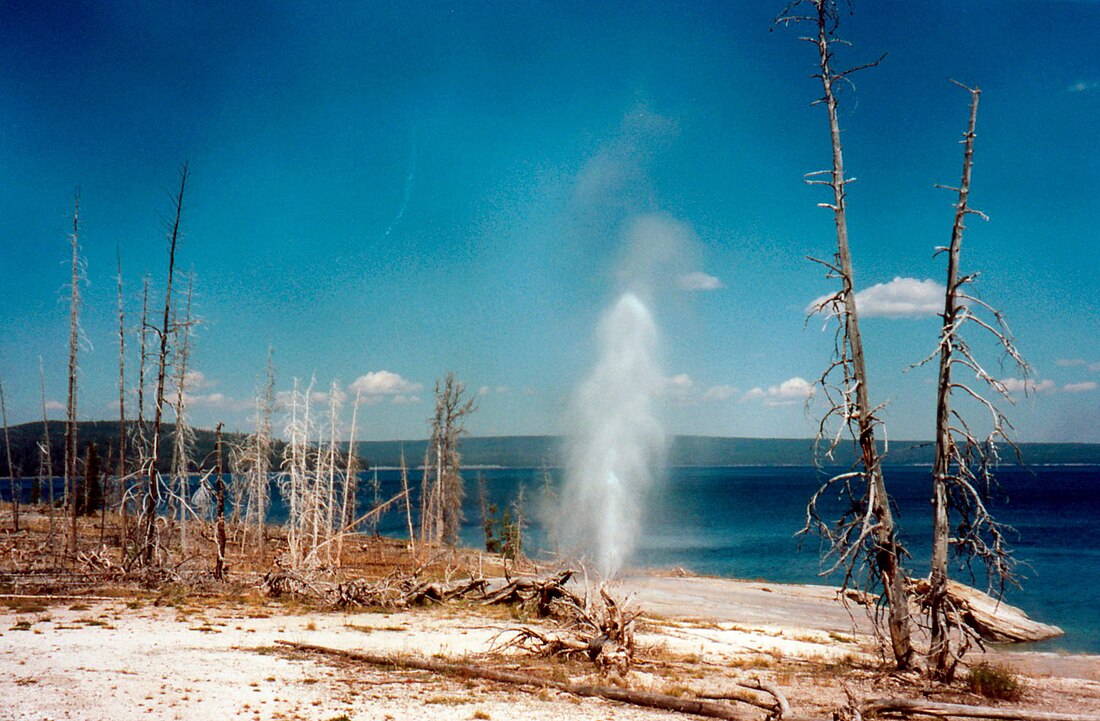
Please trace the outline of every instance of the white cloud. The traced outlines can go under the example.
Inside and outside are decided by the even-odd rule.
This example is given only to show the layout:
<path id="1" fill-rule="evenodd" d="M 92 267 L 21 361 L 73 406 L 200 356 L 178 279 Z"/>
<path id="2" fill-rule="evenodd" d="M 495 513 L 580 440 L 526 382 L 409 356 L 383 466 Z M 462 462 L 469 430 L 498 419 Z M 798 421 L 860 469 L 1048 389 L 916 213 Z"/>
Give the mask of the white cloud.
<path id="1" fill-rule="evenodd" d="M 1008 392 L 1013 393 L 1023 393 L 1027 395 L 1048 392 L 1052 391 L 1056 389 L 1056 385 L 1053 380 L 1047 379 L 1037 381 L 1030 379 L 1005 378 L 1000 381 Z"/>
<path id="2" fill-rule="evenodd" d="M 725 401 L 737 394 L 738 388 L 731 385 L 717 385 L 709 387 L 704 393 L 702 398 L 706 401 L 712 400 L 719 401 Z"/>
<path id="3" fill-rule="evenodd" d="M 490 394 L 492 390 L 488 385 L 484 385 L 479 388 L 478 393 L 479 396 L 486 396 Z"/>
<path id="4" fill-rule="evenodd" d="M 910 318 L 934 316 L 942 312 L 944 301 L 945 287 L 934 280 L 896 277 L 888 283 L 875 285 L 856 293 L 855 297 L 857 309 L 861 317 L 869 317 Z M 818 297 L 805 308 L 807 313 L 823 312 L 830 316 L 837 314 L 828 302 L 832 295 Z"/>
<path id="5" fill-rule="evenodd" d="M 681 288 L 692 291 L 710 291 L 720 289 L 724 287 L 720 279 L 701 271 L 696 271 L 679 275 L 679 284 Z"/>
<path id="6" fill-rule="evenodd" d="M 507 386 L 502 386 L 497 386 L 495 390 L 498 394 L 504 395 L 505 394 L 509 394 L 512 390 Z"/>
<path id="7" fill-rule="evenodd" d="M 219 410 L 234 411 L 246 410 L 252 407 L 253 402 L 249 400 L 244 401 L 235 399 L 219 392 L 208 394 L 184 394 L 184 400 L 188 408 L 206 408 Z"/>
<path id="8" fill-rule="evenodd" d="M 757 386 L 746 393 L 743 400 L 761 399 L 766 406 L 779 406 L 790 405 L 804 401 L 814 395 L 815 385 L 800 377 L 793 377 L 776 386 L 771 386 L 766 390 Z"/>
<path id="9" fill-rule="evenodd" d="M 1096 81 L 1078 81 L 1071 84 L 1066 88 L 1067 92 L 1076 93 L 1085 92 L 1096 89 L 1100 84 Z"/>
<path id="10" fill-rule="evenodd" d="M 355 380 L 348 388 L 352 391 L 360 393 L 364 403 L 377 403 L 381 396 L 390 396 L 415 394 L 424 388 L 422 384 L 410 381 L 393 372 L 382 370 L 366 373 Z"/>
<path id="11" fill-rule="evenodd" d="M 421 399 L 415 395 L 406 395 L 400 394 L 392 397 L 391 403 L 397 405 L 410 405 L 419 403 Z"/>
<path id="12" fill-rule="evenodd" d="M 1100 372 L 1100 362 L 1091 363 L 1088 367 L 1088 370 L 1094 372 Z"/>
<path id="13" fill-rule="evenodd" d="M 328 406 L 332 401 L 333 391 L 325 391 L 313 390 L 310 395 L 311 404 Z M 343 405 L 348 400 L 348 393 L 338 388 L 334 389 L 336 401 L 339 405 Z"/>
<path id="14" fill-rule="evenodd" d="M 1086 365 L 1086 360 L 1079 358 L 1075 358 L 1073 359 L 1057 359 L 1055 362 L 1057 366 L 1064 367 L 1077 367 Z"/>
<path id="15" fill-rule="evenodd" d="M 66 410 L 66 405 L 59 401 L 53 400 L 48 400 L 45 404 L 45 408 L 47 411 L 54 410 Z M 117 401 L 116 404 L 117 407 Z"/>
<path id="16" fill-rule="evenodd" d="M 694 380 L 687 374 L 683 373 L 664 379 L 664 390 L 671 398 L 679 404 L 684 405 L 692 403 L 694 399 Z"/>
<path id="17" fill-rule="evenodd" d="M 217 385 L 217 381 L 209 379 L 200 371 L 195 370 L 190 370 L 185 374 L 184 385 L 186 389 L 203 389 L 213 387 Z"/>
<path id="18" fill-rule="evenodd" d="M 1062 391 L 1069 393 L 1077 393 L 1093 391 L 1097 389 L 1098 385 L 1095 381 L 1086 381 L 1084 382 L 1072 383 L 1068 383 L 1063 386 Z"/>

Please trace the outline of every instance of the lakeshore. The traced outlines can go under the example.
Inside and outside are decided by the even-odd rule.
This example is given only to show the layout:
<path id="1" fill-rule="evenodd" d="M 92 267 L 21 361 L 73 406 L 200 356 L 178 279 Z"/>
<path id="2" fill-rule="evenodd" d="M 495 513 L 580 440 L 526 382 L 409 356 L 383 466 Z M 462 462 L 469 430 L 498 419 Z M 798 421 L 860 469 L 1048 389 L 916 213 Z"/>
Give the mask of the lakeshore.
<path id="1" fill-rule="evenodd" d="M 668 719 L 676 714 L 568 695 L 553 690 L 516 688 L 485 681 L 456 679 L 423 672 L 370 667 L 281 648 L 277 642 L 288 641 L 345 650 L 406 654 L 595 681 L 592 667 L 535 658 L 499 648 L 509 629 L 538 622 L 474 604 L 441 605 L 399 612 L 327 611 L 253 595 L 184 594 L 173 592 L 86 597 L 6 596 L 0 599 L 0 719 L 100 720 L 249 718 L 264 719 L 428 719 Z M 643 575 L 628 577 L 614 588 L 642 612 L 638 630 L 638 664 L 619 683 L 663 693 L 718 692 L 751 678 L 781 686 L 797 716 L 826 718 L 846 701 L 846 689 L 860 698 L 911 694 L 921 686 L 883 671 L 862 610 L 841 606 L 833 588 L 711 578 Z M 995 650 L 987 657 L 1016 671 L 1024 681 L 1025 693 L 1018 707 L 1100 715 L 1100 657 Z M 938 699 L 982 703 L 956 689 L 938 692 Z"/>

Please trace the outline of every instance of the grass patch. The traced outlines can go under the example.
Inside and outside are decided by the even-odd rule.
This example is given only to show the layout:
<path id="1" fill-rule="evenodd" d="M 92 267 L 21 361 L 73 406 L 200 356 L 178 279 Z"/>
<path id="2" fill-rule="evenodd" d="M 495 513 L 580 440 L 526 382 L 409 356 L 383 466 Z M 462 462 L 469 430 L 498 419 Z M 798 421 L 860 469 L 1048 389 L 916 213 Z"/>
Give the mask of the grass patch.
<path id="1" fill-rule="evenodd" d="M 11 597 L 0 599 L 0 604 L 13 611 L 24 613 L 38 613 L 46 611 L 48 607 L 42 603 L 41 599 L 32 598 Z"/>
<path id="2" fill-rule="evenodd" d="M 428 698 L 423 703 L 426 705 L 446 705 L 455 706 L 467 704 L 470 701 L 466 697 L 450 695 L 440 695 Z"/>
<path id="3" fill-rule="evenodd" d="M 30 621 L 22 620 L 15 623 L 9 630 L 16 631 L 27 631 L 31 630 L 32 624 Z"/>
<path id="4" fill-rule="evenodd" d="M 984 661 L 970 668 L 966 681 L 969 690 L 983 697 L 996 700 L 1017 701 L 1023 696 L 1024 686 L 1013 669 L 1008 667 L 988 663 Z"/>

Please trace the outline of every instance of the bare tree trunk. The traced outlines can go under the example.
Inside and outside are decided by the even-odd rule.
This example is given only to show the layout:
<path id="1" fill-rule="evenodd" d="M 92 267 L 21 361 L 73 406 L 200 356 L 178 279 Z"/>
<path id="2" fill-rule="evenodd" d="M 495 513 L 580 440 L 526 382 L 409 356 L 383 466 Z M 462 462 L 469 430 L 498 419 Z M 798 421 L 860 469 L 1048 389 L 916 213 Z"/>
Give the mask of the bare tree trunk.
<path id="1" fill-rule="evenodd" d="M 137 423 L 135 431 L 136 459 L 136 477 L 148 479 L 148 442 L 146 432 L 145 407 L 145 380 L 147 351 L 149 276 L 143 278 L 143 297 L 141 318 L 139 326 L 139 347 L 137 383 Z M 122 512 L 126 543 L 130 538 L 128 489 L 123 487 Z M 135 536 L 141 532 L 140 511 L 139 512 L 139 521 Z M 147 494 L 148 488 L 142 495 L 142 505 Z"/>
<path id="2" fill-rule="evenodd" d="M 967 479 L 969 472 L 955 440 L 955 433 L 961 429 L 962 443 L 968 448 L 980 446 L 963 423 L 958 430 L 953 426 L 952 391 L 956 385 L 952 378 L 952 368 L 957 361 L 975 371 L 978 378 L 988 377 L 975 362 L 959 333 L 961 325 L 971 317 L 965 303 L 968 297 L 963 289 L 974 276 L 960 277 L 960 256 L 966 216 L 982 213 L 968 208 L 977 112 L 980 90 L 963 87 L 971 94 L 969 120 L 964 139 L 964 157 L 950 244 L 947 249 L 948 261 L 943 323 L 938 350 L 940 358 L 938 379 L 936 444 L 933 473 L 933 544 L 927 603 L 930 616 L 931 634 L 929 653 L 929 674 L 934 680 L 951 681 L 956 664 L 951 648 L 947 564 L 950 537 L 949 496 L 952 486 L 970 489 L 970 502 L 961 504 L 960 512 L 970 515 L 969 507 L 977 509 L 973 516 L 977 523 L 971 524 L 958 541 L 963 549 L 972 554 L 992 558 L 991 569 L 1003 580 L 1009 576 L 1008 553 L 999 546 L 999 529 L 989 518 L 980 499 Z M 975 552 L 973 540 L 983 525 L 989 528 L 994 541 L 992 548 Z M 986 324 L 1011 357 L 1019 363 L 1020 359 L 1010 339 L 990 325 Z M 999 412 L 993 409 L 993 430 L 990 437 L 1003 433 L 1004 422 Z M 986 464 L 985 449 L 977 452 L 982 465 Z M 1003 385 L 993 381 L 992 386 L 1003 393 Z"/>
<path id="3" fill-rule="evenodd" d="M 884 481 L 874 427 L 880 422 L 869 399 L 868 381 L 854 288 L 854 278 L 846 218 L 846 184 L 851 181 L 845 177 L 835 84 L 867 65 L 839 72 L 832 67 L 834 37 L 838 16 L 835 0 L 810 0 L 816 12 L 814 18 L 801 18 L 790 15 L 780 17 L 783 22 L 809 20 L 816 25 L 817 33 L 814 42 L 818 49 L 820 73 L 814 76 L 821 80 L 824 95 L 818 102 L 825 102 L 829 124 L 832 154 L 832 169 L 821 173 L 829 176 L 829 180 L 813 180 L 809 182 L 829 186 L 833 193 L 833 202 L 820 205 L 833 211 L 837 244 L 836 264 L 826 264 L 841 283 L 841 289 L 833 298 L 834 309 L 841 317 L 843 328 L 840 358 L 833 367 L 841 366 L 845 375 L 842 390 L 842 407 L 836 410 L 853 431 L 860 454 L 863 478 L 867 486 L 867 503 L 871 518 L 864 523 L 864 532 L 873 538 L 872 568 L 880 577 L 888 605 L 888 626 L 893 654 L 899 670 L 909 668 L 912 662 L 912 650 L 906 573 L 901 567 L 895 525 Z"/>
<path id="4" fill-rule="evenodd" d="M 357 416 L 362 391 L 358 388 L 353 408 L 343 486 L 343 497 L 340 506 L 340 530 L 336 544 L 336 557 L 338 565 L 342 564 L 344 540 L 344 530 L 356 518 L 357 474 L 356 434 Z M 354 527 L 347 530 L 354 531 Z"/>
<path id="5" fill-rule="evenodd" d="M 7 466 L 11 493 L 13 512 L 13 532 L 19 533 L 19 495 L 11 453 L 8 422 L 7 421 L 2 379 L 0 379 L 0 415 L 2 415 Z"/>
<path id="6" fill-rule="evenodd" d="M 79 218 L 79 190 L 74 199 L 73 229 L 70 238 L 72 251 L 71 272 L 71 296 L 67 407 L 65 446 L 65 482 L 66 496 L 71 512 L 71 531 L 69 547 L 75 556 L 77 549 L 77 532 L 75 483 L 77 466 L 77 429 L 76 424 L 77 406 L 77 358 L 79 341 L 80 273 L 78 246 Z"/>
<path id="7" fill-rule="evenodd" d="M 407 469 L 403 445 L 401 451 L 401 473 L 402 487 L 405 498 L 405 506 L 409 538 L 409 545 L 410 549 L 415 555 L 415 538 L 411 510 L 411 500 L 407 473 Z"/>
<path id="8" fill-rule="evenodd" d="M 126 454 L 127 450 L 126 435 L 125 386 L 125 367 L 124 363 L 125 347 L 125 324 L 123 300 L 123 287 L 120 250 L 116 243 L 118 316 L 119 322 L 118 330 L 119 346 L 119 431 L 117 472 L 119 491 L 119 503 L 122 522 L 122 529 L 119 537 L 124 539 L 126 532 L 125 492 L 126 480 Z M 107 499 L 105 494 L 104 508 L 107 504 Z"/>
<path id="9" fill-rule="evenodd" d="M 49 519 L 49 545 L 52 553 L 56 551 L 55 545 L 56 541 L 55 512 L 54 471 L 52 463 L 52 454 L 46 405 L 46 398 L 44 374 L 44 362 L 40 355 L 40 386 L 43 424 L 43 435 L 42 456 L 44 460 L 46 475 L 46 481 L 48 485 Z"/>
<path id="10" fill-rule="evenodd" d="M 188 165 L 184 163 L 180 171 L 180 187 L 175 199 L 175 214 L 169 233 L 169 259 L 163 316 L 159 334 L 158 374 L 154 412 L 154 420 L 145 496 L 142 511 L 143 544 L 140 560 L 145 565 L 153 564 L 158 543 L 155 518 L 160 499 L 160 492 L 158 471 L 159 447 L 165 392 L 165 382 L 172 302 L 172 290 L 176 252 L 182 215 L 182 209 L 188 175 Z"/>
<path id="11" fill-rule="evenodd" d="M 175 421 L 173 440 L 172 473 L 176 488 L 181 551 L 186 555 L 188 548 L 188 523 L 191 512 L 189 479 L 190 461 L 190 450 L 193 443 L 192 431 L 187 419 L 186 410 L 186 389 L 188 378 L 188 365 L 190 354 L 190 341 L 192 321 L 191 308 L 193 289 L 193 275 L 189 275 L 185 307 L 184 321 L 174 323 L 173 335 L 175 344 L 176 397 L 173 406 Z"/>
<path id="12" fill-rule="evenodd" d="M 216 526 L 216 534 L 217 556 L 214 575 L 216 579 L 220 580 L 224 577 L 226 548 L 225 510 L 225 488 L 223 478 L 222 422 L 219 422 L 216 427 L 216 463 L 215 480 Z"/>

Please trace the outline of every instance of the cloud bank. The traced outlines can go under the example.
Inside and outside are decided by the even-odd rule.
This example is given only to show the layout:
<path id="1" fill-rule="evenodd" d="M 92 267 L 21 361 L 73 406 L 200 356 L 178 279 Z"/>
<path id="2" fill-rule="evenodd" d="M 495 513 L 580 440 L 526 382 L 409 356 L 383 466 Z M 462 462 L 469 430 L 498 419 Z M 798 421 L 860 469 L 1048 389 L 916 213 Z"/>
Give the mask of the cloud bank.
<path id="1" fill-rule="evenodd" d="M 855 300 L 860 317 L 914 318 L 935 316 L 942 312 L 946 288 L 932 279 L 920 280 L 913 278 L 897 277 L 888 283 L 877 284 L 856 293 Z M 831 316 L 837 315 L 836 310 L 830 302 L 832 294 L 818 297 L 807 306 L 805 310 L 809 314 L 821 312 Z"/>

